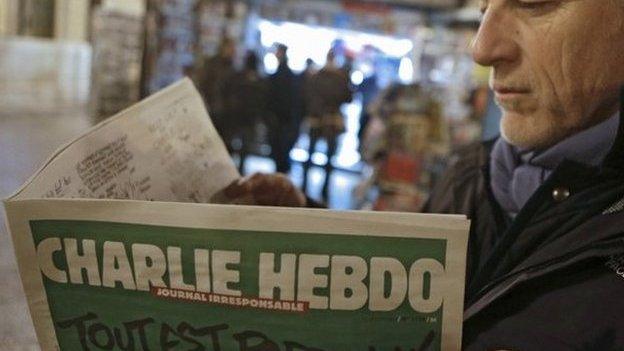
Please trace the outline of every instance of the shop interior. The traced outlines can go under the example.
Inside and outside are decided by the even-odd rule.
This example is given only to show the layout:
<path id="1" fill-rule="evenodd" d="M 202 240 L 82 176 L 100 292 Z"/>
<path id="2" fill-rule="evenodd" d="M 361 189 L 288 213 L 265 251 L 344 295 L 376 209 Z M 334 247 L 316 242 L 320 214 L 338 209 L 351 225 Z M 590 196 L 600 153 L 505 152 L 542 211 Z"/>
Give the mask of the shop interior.
<path id="1" fill-rule="evenodd" d="M 487 90 L 487 71 L 471 62 L 469 47 L 479 20 L 479 12 L 474 1 L 361 1 L 257 0 L 253 1 L 151 0 L 86 1 L 40 0 L 17 1 L 3 0 L 0 19 L 1 50 L 0 79 L 3 83 L 0 103 L 5 119 L 19 119 L 21 115 L 51 114 L 62 130 L 81 129 L 99 122 L 188 75 L 201 90 L 210 78 L 204 67 L 211 58 L 217 56 L 221 43 L 228 39 L 234 46 L 231 61 L 231 72 L 242 71 L 246 54 L 253 53 L 257 60 L 257 74 L 268 82 L 278 69 L 277 46 L 287 46 L 287 66 L 295 78 L 320 71 L 327 63 L 327 53 L 331 51 L 335 57 L 332 64 L 344 72 L 350 91 L 349 99 L 340 106 L 341 130 L 335 137 L 336 151 L 328 156 L 327 139 L 322 137 L 311 148 L 309 119 L 303 106 L 295 115 L 286 152 L 289 164 L 286 169 L 276 166 L 274 145 L 270 141 L 276 129 L 266 116 L 251 116 L 236 123 L 245 125 L 249 135 L 242 140 L 236 124 L 222 136 L 244 176 L 257 172 L 286 171 L 298 186 L 306 185 L 309 197 L 325 202 L 331 208 L 418 211 L 453 151 L 478 140 L 490 138 L 498 133 L 498 111 Z M 80 121 L 60 122 L 64 115 L 81 115 Z M 241 165 L 241 149 L 244 143 L 246 151 Z"/>
<path id="2" fill-rule="evenodd" d="M 470 57 L 470 45 L 480 19 L 477 1 L 467 0 L 131 0 L 0 0 L 0 162 L 0 197 L 10 196 L 57 148 L 93 126 L 184 77 L 190 78 L 203 96 L 214 122 L 243 177 L 258 172 L 284 172 L 313 199 L 339 210 L 419 211 L 454 152 L 473 143 L 497 136 L 500 113 L 487 86 L 489 70 L 475 65 Z M 348 94 L 330 118 L 315 115 L 312 95 L 327 94 L 313 77 L 328 69 L 344 78 Z M 241 94 L 237 87 L 225 92 L 219 81 L 240 83 L 251 62 L 255 77 L 268 87 L 260 102 Z M 26 323 L 23 301 L 1 302 L 22 319 L 0 326 L 0 337 L 20 335 L 33 342 L 34 333 L 17 333 Z M 13 260 L 7 236 L 3 232 L 0 245 L 0 263 Z M 229 43 L 232 48 L 226 69 L 210 67 Z M 275 83 L 280 72 L 288 72 L 292 90 Z M 14 262 L 0 265 L 1 275 L 16 274 Z M 2 291 L 19 291 L 18 279 L 10 279 Z M 291 103 L 292 113 L 285 119 L 277 111 Z M 218 108 L 219 99 L 227 99 L 232 110 Z M 212 76 L 228 70 L 235 79 Z M 208 92 L 211 88 L 219 90 L 217 100 Z M 247 91 L 255 98 L 257 90 Z M 325 128 L 330 119 L 333 127 Z"/>

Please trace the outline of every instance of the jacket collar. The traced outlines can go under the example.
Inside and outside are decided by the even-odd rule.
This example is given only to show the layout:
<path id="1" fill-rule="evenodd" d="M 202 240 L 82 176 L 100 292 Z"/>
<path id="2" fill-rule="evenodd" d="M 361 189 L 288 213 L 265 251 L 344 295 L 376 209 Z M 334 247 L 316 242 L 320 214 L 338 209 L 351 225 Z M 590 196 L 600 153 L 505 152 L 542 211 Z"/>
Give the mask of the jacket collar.
<path id="1" fill-rule="evenodd" d="M 497 202 L 513 218 L 527 202 L 530 197 L 544 182 L 549 175 L 565 160 L 573 161 L 590 166 L 597 166 L 601 164 L 614 145 L 620 120 L 619 112 L 606 120 L 574 135 L 545 150 L 539 151 L 525 150 L 512 146 L 501 137 L 496 143 L 491 153 L 490 170 L 491 187 Z"/>

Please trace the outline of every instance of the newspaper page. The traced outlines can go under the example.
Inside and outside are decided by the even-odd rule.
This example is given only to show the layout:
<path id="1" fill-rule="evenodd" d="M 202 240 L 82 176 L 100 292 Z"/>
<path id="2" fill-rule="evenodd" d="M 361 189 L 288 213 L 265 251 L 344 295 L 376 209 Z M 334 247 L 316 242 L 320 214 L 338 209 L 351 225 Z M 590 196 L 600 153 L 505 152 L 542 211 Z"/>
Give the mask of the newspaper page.
<path id="1" fill-rule="evenodd" d="M 117 200 L 44 199 L 8 201 L 6 208 L 24 287 L 42 350 L 172 350 L 337 351 L 460 350 L 466 251 L 469 223 L 464 217 L 374 212 L 336 212 L 321 210 Z"/>
<path id="2" fill-rule="evenodd" d="M 211 122 L 200 95 L 189 79 L 184 79 L 96 126 L 84 135 L 59 150 L 12 199 L 58 198 L 73 198 L 124 199 L 208 203 L 213 195 L 239 177 L 238 172 L 225 147 Z"/>

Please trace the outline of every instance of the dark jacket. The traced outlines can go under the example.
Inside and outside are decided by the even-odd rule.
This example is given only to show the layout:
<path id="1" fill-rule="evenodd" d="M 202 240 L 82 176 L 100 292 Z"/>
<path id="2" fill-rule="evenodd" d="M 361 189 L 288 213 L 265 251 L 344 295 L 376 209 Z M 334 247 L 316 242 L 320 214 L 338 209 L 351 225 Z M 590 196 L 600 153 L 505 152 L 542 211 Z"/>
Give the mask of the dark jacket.
<path id="1" fill-rule="evenodd" d="M 340 108 L 343 104 L 352 101 L 352 92 L 349 85 L 349 79 L 345 72 L 337 68 L 329 67 L 325 67 L 314 75 L 309 83 L 310 86 L 306 89 L 306 101 L 308 117 L 320 118 L 327 115 L 340 114 Z"/>
<path id="2" fill-rule="evenodd" d="M 227 84 L 234 78 L 235 71 L 231 60 L 219 56 L 215 56 L 208 59 L 204 64 L 201 85 L 201 89 L 207 104 L 212 119 L 223 119 L 226 108 L 226 90 Z"/>
<path id="3" fill-rule="evenodd" d="M 282 63 L 274 74 L 269 77 L 270 86 L 269 95 L 269 109 L 275 116 L 277 125 L 282 127 L 293 125 L 296 120 L 300 118 L 298 115 L 300 110 L 300 97 L 298 77 L 291 70 L 286 63 Z"/>
<path id="4" fill-rule="evenodd" d="M 621 210 L 624 204 L 624 135 L 622 125 L 617 140 L 604 163 L 598 167 L 589 167 L 565 160 L 535 193 L 515 219 L 509 219 L 496 202 L 489 187 L 489 155 L 493 142 L 471 147 L 453 161 L 449 171 L 434 190 L 424 211 L 434 213 L 466 214 L 472 222 L 469 243 L 464 323 L 464 350 L 624 350 L 624 214 Z"/>
<path id="5" fill-rule="evenodd" d="M 256 122 L 263 121 L 267 114 L 268 106 L 268 97 L 269 89 L 268 82 L 260 76 L 257 72 L 249 70 L 243 70 L 233 75 L 231 80 L 226 86 L 226 106 L 228 118 L 235 128 L 254 128 Z"/>

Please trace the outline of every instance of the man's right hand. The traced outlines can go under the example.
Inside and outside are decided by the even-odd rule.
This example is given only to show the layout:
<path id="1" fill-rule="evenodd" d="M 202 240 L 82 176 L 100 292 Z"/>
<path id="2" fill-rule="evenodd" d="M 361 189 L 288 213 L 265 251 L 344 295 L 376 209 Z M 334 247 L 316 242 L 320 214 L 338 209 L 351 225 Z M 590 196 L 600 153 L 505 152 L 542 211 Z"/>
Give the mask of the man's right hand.
<path id="1" fill-rule="evenodd" d="M 290 180 L 286 175 L 278 173 L 274 174 L 269 174 L 257 173 L 249 177 L 242 178 L 233 182 L 221 192 L 222 194 L 217 202 L 233 203 L 253 205 L 289 207 L 305 207 L 307 202 L 306 197 Z"/>

